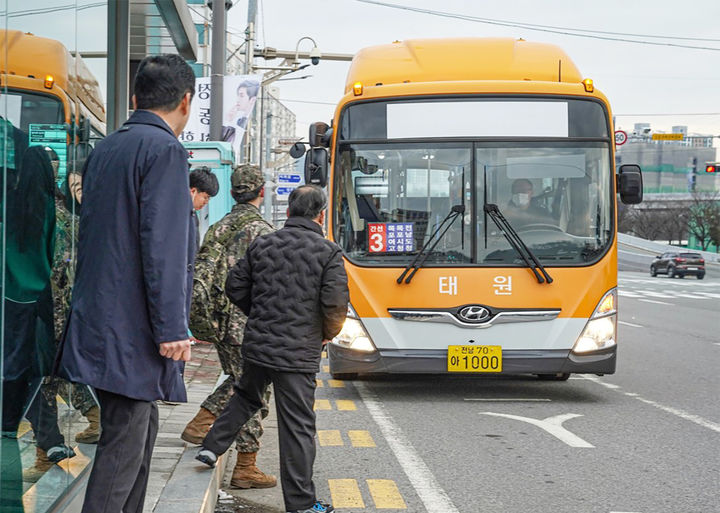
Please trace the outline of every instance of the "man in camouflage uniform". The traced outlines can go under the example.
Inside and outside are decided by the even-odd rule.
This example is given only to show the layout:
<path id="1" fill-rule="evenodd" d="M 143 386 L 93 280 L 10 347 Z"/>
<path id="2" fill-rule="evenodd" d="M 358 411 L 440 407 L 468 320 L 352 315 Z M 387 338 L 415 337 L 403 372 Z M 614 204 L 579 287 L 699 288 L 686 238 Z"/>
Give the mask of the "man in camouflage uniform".
<path id="1" fill-rule="evenodd" d="M 224 409 L 233 393 L 233 383 L 241 377 L 243 365 L 241 350 L 245 325 L 247 319 L 240 309 L 229 302 L 224 291 L 225 281 L 230 270 L 244 255 L 251 242 L 257 237 L 273 232 L 274 228 L 261 217 L 259 209 L 264 197 L 264 179 L 260 170 L 257 166 L 247 164 L 236 167 L 231 177 L 232 194 L 236 204 L 225 217 L 209 228 L 196 258 L 192 301 L 189 327 L 196 338 L 212 342 L 216 347 L 223 370 L 229 376 L 202 404 L 198 414 L 186 427 L 181 437 L 188 442 L 200 445 L 215 419 Z M 230 485 L 240 488 L 267 488 L 276 486 L 277 481 L 274 476 L 264 474 L 255 465 L 257 452 L 260 446 L 259 440 L 263 433 L 262 420 L 269 414 L 270 387 L 265 392 L 263 408 L 243 426 L 236 439 L 238 455 Z"/>

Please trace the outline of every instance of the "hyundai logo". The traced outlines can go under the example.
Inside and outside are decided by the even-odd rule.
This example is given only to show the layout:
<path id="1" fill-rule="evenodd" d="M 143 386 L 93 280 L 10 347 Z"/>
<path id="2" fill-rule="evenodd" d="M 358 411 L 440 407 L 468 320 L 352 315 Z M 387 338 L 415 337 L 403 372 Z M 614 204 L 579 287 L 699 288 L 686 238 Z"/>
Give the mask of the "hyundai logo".
<path id="1" fill-rule="evenodd" d="M 489 318 L 491 314 L 489 310 L 481 306 L 473 305 L 462 308 L 457 314 L 460 319 L 464 321 L 477 323 L 485 320 Z"/>

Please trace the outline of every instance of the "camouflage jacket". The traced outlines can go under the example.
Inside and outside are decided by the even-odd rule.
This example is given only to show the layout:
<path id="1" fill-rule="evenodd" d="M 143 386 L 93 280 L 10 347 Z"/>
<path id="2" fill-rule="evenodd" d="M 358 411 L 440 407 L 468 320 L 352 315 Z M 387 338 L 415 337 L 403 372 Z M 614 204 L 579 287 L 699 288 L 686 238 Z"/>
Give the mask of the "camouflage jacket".
<path id="1" fill-rule="evenodd" d="M 224 292 L 225 281 L 230 270 L 244 255 L 252 241 L 257 237 L 275 231 L 273 227 L 262 218 L 257 208 L 250 204 L 236 204 L 229 213 L 211 227 L 206 234 L 202 245 L 196 257 L 192 301 L 190 313 L 190 330 L 196 338 L 217 344 L 224 342 L 231 345 L 241 345 L 246 318 L 240 309 L 230 303 Z"/>
<path id="2" fill-rule="evenodd" d="M 54 317 L 54 330 L 55 340 L 59 340 L 62 334 L 69 309 L 74 279 L 74 257 L 73 252 L 77 250 L 77 230 L 79 217 L 70 212 L 65 206 L 63 201 L 59 198 L 55 200 L 56 212 L 55 247 L 51 277 Z"/>

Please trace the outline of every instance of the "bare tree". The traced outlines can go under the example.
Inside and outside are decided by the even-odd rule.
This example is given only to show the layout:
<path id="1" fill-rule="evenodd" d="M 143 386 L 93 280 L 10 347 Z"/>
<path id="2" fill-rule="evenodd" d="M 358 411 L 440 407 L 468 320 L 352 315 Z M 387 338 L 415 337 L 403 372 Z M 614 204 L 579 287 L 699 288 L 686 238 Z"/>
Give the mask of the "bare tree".
<path id="1" fill-rule="evenodd" d="M 706 250 L 715 238 L 720 222 L 720 199 L 717 193 L 693 193 L 692 198 L 692 202 L 689 208 L 689 215 L 688 224 L 690 233 L 694 236 L 700 245 L 702 250 Z"/>
<path id="2" fill-rule="evenodd" d="M 657 240 L 664 230 L 664 217 L 662 209 L 650 208 L 633 208 L 629 213 L 631 218 L 632 232 L 639 237 L 649 240 Z"/>
<path id="3" fill-rule="evenodd" d="M 681 202 L 674 201 L 667 204 L 664 220 L 667 238 L 670 244 L 677 239 L 678 245 L 682 244 L 683 240 L 687 239 L 688 233 L 689 211 L 689 207 Z"/>

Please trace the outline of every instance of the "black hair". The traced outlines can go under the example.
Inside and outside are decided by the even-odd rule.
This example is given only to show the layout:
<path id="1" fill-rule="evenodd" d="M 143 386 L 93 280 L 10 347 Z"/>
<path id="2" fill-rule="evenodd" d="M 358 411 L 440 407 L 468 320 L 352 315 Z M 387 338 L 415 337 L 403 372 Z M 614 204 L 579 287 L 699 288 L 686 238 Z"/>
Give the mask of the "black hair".
<path id="1" fill-rule="evenodd" d="M 134 93 L 137 104 L 137 109 L 156 110 L 167 112 L 174 110 L 179 105 L 186 93 L 191 93 L 191 99 L 195 91 L 195 76 L 193 70 L 181 56 L 173 54 L 163 54 L 165 55 L 149 56 L 143 59 L 139 65 L 134 83 Z"/>
<path id="2" fill-rule="evenodd" d="M 327 206 L 327 198 L 325 192 L 319 187 L 315 185 L 303 185 L 293 190 L 290 195 L 288 201 L 288 216 L 293 217 L 297 216 L 311 219 L 315 219 Z"/>
<path id="3" fill-rule="evenodd" d="M 245 80 L 239 84 L 236 90 L 236 94 L 241 88 L 245 88 L 249 97 L 257 97 L 259 91 L 260 85 L 258 81 Z"/>
<path id="4" fill-rule="evenodd" d="M 189 175 L 189 180 L 190 188 L 194 188 L 201 192 L 206 193 L 211 197 L 216 196 L 219 190 L 219 185 L 218 180 L 214 173 L 210 169 L 209 167 L 201 166 L 192 170 Z"/>
<path id="5" fill-rule="evenodd" d="M 23 253 L 42 247 L 47 247 L 43 237 L 51 237 L 54 229 L 55 213 L 54 192 L 56 188 L 53 171 L 49 156 L 42 146 L 32 146 L 23 154 L 22 165 L 17 188 L 9 199 L 7 216 L 8 234 L 17 240 L 19 251 Z"/>
<path id="6" fill-rule="evenodd" d="M 236 202 L 236 203 L 241 204 L 247 203 L 254 200 L 259 197 L 260 194 L 265 185 L 263 184 L 256 189 L 251 191 L 238 192 L 234 190 L 231 190 L 231 195 Z"/>

